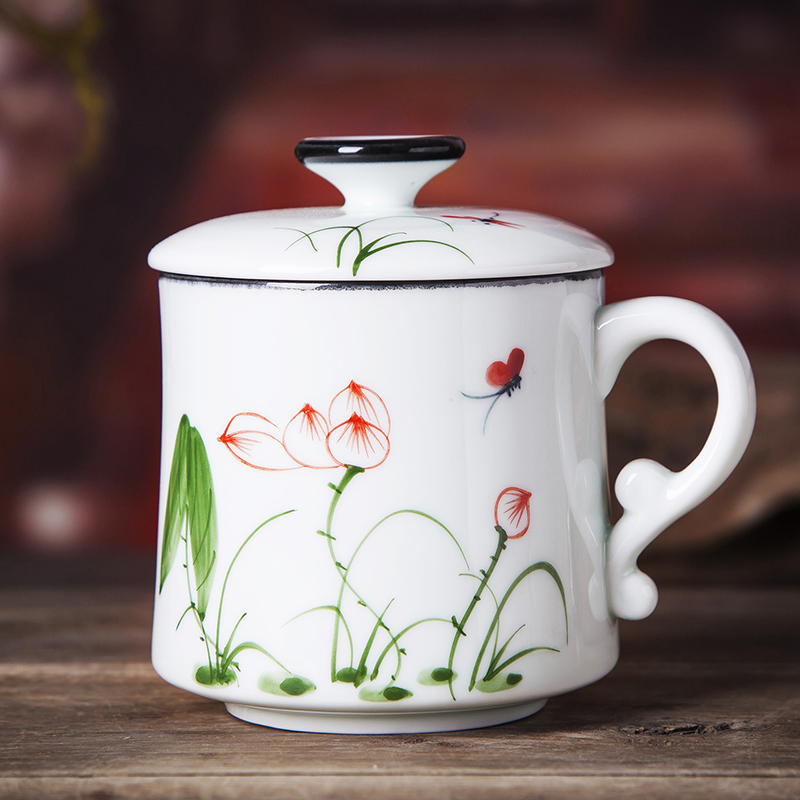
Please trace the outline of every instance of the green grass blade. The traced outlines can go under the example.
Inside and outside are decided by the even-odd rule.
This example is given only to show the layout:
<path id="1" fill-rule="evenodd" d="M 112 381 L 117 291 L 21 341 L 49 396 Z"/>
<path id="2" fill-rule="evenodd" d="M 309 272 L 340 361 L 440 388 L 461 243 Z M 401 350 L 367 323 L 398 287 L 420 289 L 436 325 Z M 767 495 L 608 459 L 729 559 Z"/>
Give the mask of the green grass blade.
<path id="1" fill-rule="evenodd" d="M 377 619 L 362 653 L 357 670 L 357 677 L 355 682 L 355 686 L 359 686 L 363 681 L 366 676 L 366 664 L 376 636 L 380 628 L 388 629 L 383 622 L 383 618 L 386 613 L 393 602 L 393 598 Z"/>
<path id="2" fill-rule="evenodd" d="M 419 620 L 409 625 L 392 638 L 381 653 L 376 663 L 370 676 L 370 680 L 375 680 L 379 672 L 383 661 L 393 647 L 396 647 L 397 643 L 406 633 L 419 625 L 430 622 L 440 622 L 450 626 L 452 621 L 442 618 L 438 618 L 432 617 Z"/>
<path id="3" fill-rule="evenodd" d="M 488 672 L 487 673 L 483 680 L 487 682 L 503 671 L 507 667 L 519 659 L 532 652 L 546 650 L 544 651 L 560 652 L 560 650 L 556 648 L 545 646 L 538 646 L 523 650 L 510 657 L 504 662 Z"/>
<path id="4" fill-rule="evenodd" d="M 469 685 L 469 692 L 474 688 L 481 662 L 495 628 L 499 623 L 500 616 L 504 607 L 518 585 L 529 575 L 537 571 L 543 571 L 550 575 L 558 587 L 561 597 L 564 611 L 567 643 L 569 634 L 568 614 L 564 587 L 558 572 L 554 566 L 548 562 L 542 561 L 531 565 L 522 571 L 510 585 L 499 604 L 476 660 Z"/>
<path id="5" fill-rule="evenodd" d="M 299 237 L 285 248 L 287 250 L 289 249 L 301 241 L 306 240 L 309 242 L 312 248 L 315 252 L 319 252 L 318 251 L 311 237 L 311 235 L 299 229 L 291 228 L 278 228 L 275 230 L 287 230 L 302 234 Z"/>
<path id="6" fill-rule="evenodd" d="M 461 249 L 451 244 L 434 240 L 404 240 L 404 241 L 388 243 L 379 247 L 371 248 L 375 242 L 371 243 L 367 252 L 362 251 L 359 255 L 354 263 L 353 270 L 353 276 L 357 274 L 358 268 L 365 259 L 381 251 L 398 246 L 417 243 L 426 243 L 444 246 L 454 250 L 458 252 L 474 264 L 473 259 Z"/>
<path id="7" fill-rule="evenodd" d="M 356 557 L 363 546 L 370 537 L 377 529 L 391 518 L 404 514 L 408 514 L 418 516 L 433 522 L 447 534 L 456 546 L 468 570 L 469 564 L 465 554 L 461 546 L 455 536 L 449 528 L 433 516 L 421 511 L 414 509 L 401 509 L 387 515 L 377 522 L 364 536 L 355 549 L 347 565 L 347 570 L 351 569 Z"/>
<path id="8" fill-rule="evenodd" d="M 489 670 L 486 674 L 493 673 L 496 663 L 502 658 L 509 645 L 513 639 L 525 625 L 523 624 L 515 631 L 512 634 L 500 649 L 494 653 L 489 666 Z M 496 638 L 494 649 L 495 651 L 500 638 Z M 500 630 L 498 625 L 496 628 L 496 633 Z M 488 681 L 488 677 L 484 679 Z"/>
<path id="9" fill-rule="evenodd" d="M 254 642 L 248 641 L 240 644 L 230 652 L 227 658 L 223 663 L 221 668 L 221 672 L 224 676 L 236 656 L 241 652 L 249 649 L 259 652 L 266 656 L 286 672 L 289 673 L 291 672 L 273 656 L 261 646 Z"/>
<path id="10" fill-rule="evenodd" d="M 357 234 L 359 241 L 359 250 L 361 245 L 361 233 L 357 227 L 351 227 L 341 239 L 337 248 L 336 259 L 336 265 L 337 269 L 340 267 L 343 248 L 347 240 L 354 232 Z"/>
<path id="11" fill-rule="evenodd" d="M 354 648 L 352 636 L 346 620 L 340 608 L 334 605 L 322 605 L 307 610 L 288 620 L 287 624 L 307 614 L 321 610 L 329 610 L 334 612 L 343 625 L 348 639 L 350 655 L 350 664 L 352 665 L 354 658 Z"/>
<path id="12" fill-rule="evenodd" d="M 234 566 L 247 544 L 263 529 L 270 523 L 275 520 L 294 512 L 294 508 L 272 516 L 257 526 L 244 540 L 233 557 L 230 562 L 224 578 L 220 595 L 218 607 L 216 631 L 216 639 L 220 642 L 221 621 L 222 617 L 223 605 L 225 599 L 227 586 Z"/>
<path id="13" fill-rule="evenodd" d="M 248 613 L 244 612 L 235 625 L 227 642 L 223 651 L 219 654 L 218 641 L 215 644 L 216 648 L 221 659 L 225 661 L 227 658 L 233 643 L 233 639 L 241 623 Z"/>
<path id="14" fill-rule="evenodd" d="M 302 241 L 307 240 L 315 252 L 319 252 L 313 241 L 312 236 L 325 231 L 342 229 L 348 226 L 332 226 L 330 227 L 323 228 L 307 233 L 300 229 L 285 227 L 279 227 L 274 230 L 285 230 L 295 232 L 302 235 L 285 248 L 287 250 Z"/>

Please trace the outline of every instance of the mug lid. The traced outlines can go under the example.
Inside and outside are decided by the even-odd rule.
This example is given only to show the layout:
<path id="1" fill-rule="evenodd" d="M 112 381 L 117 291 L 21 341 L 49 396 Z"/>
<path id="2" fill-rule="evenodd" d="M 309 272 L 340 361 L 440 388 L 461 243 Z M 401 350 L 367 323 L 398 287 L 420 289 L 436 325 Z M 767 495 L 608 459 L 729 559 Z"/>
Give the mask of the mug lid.
<path id="1" fill-rule="evenodd" d="M 383 282 L 494 279 L 555 275 L 597 269 L 613 263 L 613 252 L 604 242 L 581 228 L 548 216 L 494 208 L 452 207 L 420 207 L 413 204 L 417 193 L 426 182 L 455 163 L 465 151 L 464 141 L 454 136 L 359 136 L 302 139 L 294 151 L 300 162 L 335 185 L 346 199 L 341 207 L 272 210 L 238 214 L 202 222 L 170 236 L 152 249 L 147 260 L 151 267 L 162 272 L 199 277 L 246 280 L 324 282 Z"/>

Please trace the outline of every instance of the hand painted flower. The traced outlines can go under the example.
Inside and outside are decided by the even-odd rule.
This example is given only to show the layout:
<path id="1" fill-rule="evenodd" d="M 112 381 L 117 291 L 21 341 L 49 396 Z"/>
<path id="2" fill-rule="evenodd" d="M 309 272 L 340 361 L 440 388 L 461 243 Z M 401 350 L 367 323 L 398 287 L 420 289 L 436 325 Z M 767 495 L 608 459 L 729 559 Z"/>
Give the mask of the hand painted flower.
<path id="1" fill-rule="evenodd" d="M 257 469 L 268 471 L 280 471 L 301 468 L 300 464 L 289 456 L 282 443 L 272 432 L 278 430 L 274 423 L 259 414 L 248 412 L 244 412 L 235 415 L 228 424 L 223 434 L 217 440 L 226 445 L 232 454 L 245 465 Z"/>
<path id="2" fill-rule="evenodd" d="M 388 456 L 390 445 L 388 436 L 377 426 L 367 421 L 356 413 L 353 413 L 348 420 L 332 428 L 328 434 L 326 442 L 329 455 L 341 466 L 356 466 L 369 469 L 379 466 Z"/>
<path id="3" fill-rule="evenodd" d="M 328 417 L 332 427 L 350 420 L 352 414 L 356 414 L 363 420 L 377 427 L 388 436 L 390 432 L 390 419 L 387 407 L 379 395 L 371 389 L 351 381 L 347 387 L 334 396 L 329 408 Z"/>
<path id="4" fill-rule="evenodd" d="M 289 456 L 302 466 L 319 469 L 324 468 L 334 468 L 338 465 L 333 463 L 326 444 L 326 439 L 329 432 L 329 425 L 324 416 L 313 408 L 310 404 L 306 404 L 288 423 L 283 434 L 283 444 Z"/>
<path id="5" fill-rule="evenodd" d="M 531 493 L 523 489 L 510 487 L 502 491 L 497 499 L 495 507 L 495 519 L 496 525 L 502 528 L 506 533 L 509 539 L 521 538 L 528 530 L 530 523 L 530 505 Z"/>

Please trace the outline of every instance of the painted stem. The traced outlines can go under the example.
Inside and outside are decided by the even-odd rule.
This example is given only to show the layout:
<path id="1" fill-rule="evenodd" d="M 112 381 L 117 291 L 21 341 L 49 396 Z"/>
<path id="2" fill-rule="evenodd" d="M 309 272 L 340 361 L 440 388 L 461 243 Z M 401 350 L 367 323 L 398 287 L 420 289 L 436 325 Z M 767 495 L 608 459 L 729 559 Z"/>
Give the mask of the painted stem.
<path id="1" fill-rule="evenodd" d="M 344 589 L 347 584 L 346 570 L 337 559 L 333 546 L 332 524 L 335 511 L 343 491 L 355 476 L 365 471 L 363 467 L 347 466 L 344 474 L 338 485 L 329 484 L 332 489 L 333 493 L 327 517 L 325 534 L 327 539 L 329 552 L 335 567 L 340 576 L 342 582 L 336 606 L 337 612 L 334 617 L 331 657 L 331 681 L 336 682 L 339 627 L 339 618 Z"/>
<path id="2" fill-rule="evenodd" d="M 451 697 L 455 700 L 453 685 L 453 664 L 456 651 L 461 635 L 466 636 L 464 628 L 471 615 L 497 564 L 502 551 L 506 548 L 507 535 L 503 528 L 499 525 L 494 527 L 498 534 L 498 543 L 495 552 L 490 558 L 490 564 L 487 570 L 482 573 L 483 577 L 479 586 L 461 620 L 457 622 L 454 616 L 451 621 L 456 629 L 448 661 L 448 667 L 450 674 L 448 681 Z"/>
<path id="3" fill-rule="evenodd" d="M 187 583 L 187 587 L 190 603 L 190 607 L 200 628 L 207 653 L 207 657 L 210 675 L 215 675 L 215 666 L 212 662 L 212 660 L 208 637 L 204 627 L 203 620 L 198 610 L 194 596 L 191 583 L 191 579 L 188 566 L 190 562 L 189 535 L 188 528 L 188 514 L 184 532 L 185 554 L 185 563 L 184 567 L 186 571 Z M 215 653 L 218 655 L 218 647 L 215 641 L 214 646 Z M 219 662 L 217 657 L 214 662 Z"/>

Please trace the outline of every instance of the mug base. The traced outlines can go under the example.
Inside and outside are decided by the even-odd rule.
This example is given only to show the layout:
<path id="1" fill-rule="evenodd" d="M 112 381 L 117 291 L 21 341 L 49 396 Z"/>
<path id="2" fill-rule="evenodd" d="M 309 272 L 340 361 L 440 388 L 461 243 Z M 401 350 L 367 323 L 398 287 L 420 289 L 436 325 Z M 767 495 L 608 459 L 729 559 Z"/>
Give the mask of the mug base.
<path id="1" fill-rule="evenodd" d="M 232 703 L 225 704 L 229 713 L 235 717 L 251 723 L 286 730 L 306 732 L 350 734 L 400 734 L 457 731 L 493 726 L 521 719 L 537 712 L 543 708 L 548 700 L 544 699 L 517 705 L 493 708 L 438 712 L 364 713 L 309 712 L 268 708 Z"/>

